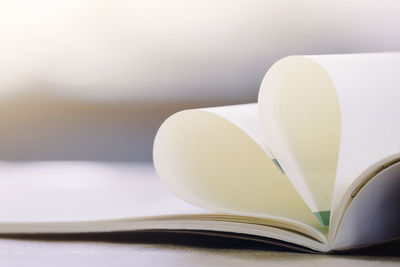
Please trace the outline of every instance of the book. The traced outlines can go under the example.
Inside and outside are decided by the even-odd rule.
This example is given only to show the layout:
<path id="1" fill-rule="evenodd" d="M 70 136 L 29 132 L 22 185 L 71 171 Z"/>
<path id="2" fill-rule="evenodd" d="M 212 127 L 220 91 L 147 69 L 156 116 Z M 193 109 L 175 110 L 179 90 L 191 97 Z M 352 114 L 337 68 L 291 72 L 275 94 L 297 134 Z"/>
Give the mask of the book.
<path id="1" fill-rule="evenodd" d="M 268 242 L 307 251 L 330 252 L 360 248 L 400 238 L 400 137 L 399 115 L 400 53 L 359 54 L 307 56 L 290 56 L 277 61 L 267 72 L 261 84 L 258 103 L 187 110 L 172 115 L 161 126 L 155 138 L 153 150 L 154 167 L 144 164 L 103 163 L 95 162 L 65 162 L 1 163 L 2 178 L 0 184 L 0 234 L 84 233 L 134 231 L 185 231 L 208 235 L 217 235 Z"/>
<path id="2" fill-rule="evenodd" d="M 292 56 L 281 59 L 268 70 L 261 84 L 257 103 L 253 104 L 182 111 L 168 118 L 161 127 L 156 137 L 154 147 L 154 163 L 161 179 L 181 198 L 197 206 L 215 211 L 244 216 L 255 225 L 268 225 L 286 231 L 274 238 L 321 251 L 340 250 L 360 247 L 400 238 L 400 213 L 398 208 L 400 203 L 400 107 L 399 103 L 400 97 L 400 53 L 372 53 L 362 54 L 308 56 Z M 309 237 L 307 242 L 289 238 L 289 232 L 301 233 Z M 311 238 L 321 244 L 311 245 Z"/>

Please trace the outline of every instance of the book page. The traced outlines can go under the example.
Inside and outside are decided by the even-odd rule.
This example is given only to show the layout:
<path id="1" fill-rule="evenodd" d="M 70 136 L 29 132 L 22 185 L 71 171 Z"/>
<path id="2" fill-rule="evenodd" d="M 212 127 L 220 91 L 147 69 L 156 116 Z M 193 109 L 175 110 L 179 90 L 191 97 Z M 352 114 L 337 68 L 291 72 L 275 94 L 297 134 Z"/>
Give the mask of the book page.
<path id="1" fill-rule="evenodd" d="M 250 216 L 267 217 L 279 217 L 303 223 L 323 231 L 322 227 L 295 189 L 286 175 L 282 174 L 269 157 L 267 149 L 262 147 L 262 143 L 259 139 L 261 131 L 258 112 L 256 104 L 182 111 L 173 115 L 164 122 L 155 138 L 153 158 L 156 169 L 161 179 L 181 198 L 200 207 L 218 211 Z"/>
<path id="2" fill-rule="evenodd" d="M 2 175 L 0 182 L 0 233 L 10 233 L 14 234 L 27 233 L 69 233 L 155 230 L 159 231 L 200 230 L 199 235 L 204 231 L 222 231 L 235 237 L 235 233 L 261 236 L 278 239 L 319 250 L 327 250 L 326 237 L 321 233 L 309 226 L 300 223 L 292 224 L 287 220 L 276 220 L 242 216 L 233 214 L 217 213 L 191 205 L 173 194 L 159 179 L 151 163 L 84 162 L 0 162 L 0 170 Z"/>
<path id="3" fill-rule="evenodd" d="M 344 210 L 338 211 L 345 193 L 356 180 L 373 173 L 383 165 L 400 157 L 400 127 L 398 123 L 400 91 L 398 87 L 400 83 L 398 72 L 400 68 L 400 53 L 376 53 L 370 54 L 326 55 L 316 56 L 296 56 L 284 58 L 276 63 L 268 72 L 260 89 L 259 101 L 262 123 L 267 131 L 265 136 L 271 143 L 270 148 L 302 197 L 313 211 L 331 210 L 331 224 L 334 234 Z"/>
<path id="4" fill-rule="evenodd" d="M 173 195 L 159 180 L 151 164 L 138 163 L 134 164 L 99 162 L 27 162 L 23 163 L 1 162 L 0 167 L 1 174 L 0 185 L 0 224 L 9 223 L 67 222 L 105 220 L 125 218 L 157 216 L 178 214 L 201 214 L 210 212 L 191 205 Z"/>
<path id="5" fill-rule="evenodd" d="M 328 225 L 336 170 L 340 136 L 340 117 L 339 106 L 334 86 L 330 78 L 320 66 L 311 60 L 304 57 L 291 56 L 280 60 L 269 69 L 261 85 L 259 96 L 259 105 L 261 121 L 265 131 L 264 136 L 269 143 L 270 148 L 283 170 L 307 204 L 322 224 Z"/>
<path id="6" fill-rule="evenodd" d="M 335 86 L 340 105 L 341 121 L 341 127 L 340 148 L 335 185 L 335 190 L 333 202 L 333 213 L 337 213 L 339 205 L 348 187 L 368 168 L 375 169 L 383 162 L 387 162 L 400 157 L 400 126 L 399 122 L 400 107 L 399 103 L 400 95 L 399 85 L 400 81 L 400 76 L 398 72 L 400 68 L 400 53 L 377 53 L 373 54 L 360 54 L 317 56 L 308 57 L 321 65 L 331 78 Z M 340 220 L 339 213 L 334 219 Z M 337 227 L 337 221 L 334 226 Z"/>
<path id="7" fill-rule="evenodd" d="M 375 176 L 355 194 L 351 195 L 352 200 L 349 204 L 346 211 L 341 219 L 341 223 L 332 246 L 335 250 L 363 247 L 400 238 L 400 215 L 398 207 L 398 203 L 400 203 L 400 162 L 397 162 L 380 172 Z"/>

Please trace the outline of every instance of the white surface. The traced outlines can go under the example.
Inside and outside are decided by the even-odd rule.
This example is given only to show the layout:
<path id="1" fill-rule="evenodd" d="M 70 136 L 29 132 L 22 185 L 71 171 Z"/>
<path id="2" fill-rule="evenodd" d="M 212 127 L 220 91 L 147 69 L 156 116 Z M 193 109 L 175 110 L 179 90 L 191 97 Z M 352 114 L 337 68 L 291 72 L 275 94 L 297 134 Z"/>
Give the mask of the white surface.
<path id="1" fill-rule="evenodd" d="M 204 245 L 199 247 L 162 244 L 143 244 L 139 242 L 123 243 L 73 240 L 65 241 L 21 240 L 0 239 L 0 265 L 5 266 L 112 266 L 297 266 L 324 266 L 328 267 L 347 266 L 360 266 L 364 267 L 373 266 L 398 266 L 400 258 L 388 257 L 356 256 L 335 256 L 313 255 L 271 251 L 267 247 L 263 249 L 258 248 L 254 249 L 244 248 L 233 248 L 229 245 L 216 247 Z"/>

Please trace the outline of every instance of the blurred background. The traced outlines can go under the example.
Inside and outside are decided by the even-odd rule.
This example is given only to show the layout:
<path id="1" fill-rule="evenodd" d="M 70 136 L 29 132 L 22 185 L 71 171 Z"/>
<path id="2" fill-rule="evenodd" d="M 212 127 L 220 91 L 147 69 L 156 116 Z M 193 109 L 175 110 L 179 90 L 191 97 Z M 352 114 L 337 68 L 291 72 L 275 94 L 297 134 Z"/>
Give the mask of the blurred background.
<path id="1" fill-rule="evenodd" d="M 79 0 L 0 0 L 0 160 L 13 161 L 48 160 L 129 161 L 151 161 L 153 137 L 162 121 L 178 110 L 189 108 L 255 102 L 261 81 L 268 68 L 279 58 L 290 55 L 391 51 L 400 50 L 400 2 L 394 0 L 360 1 L 218 0 L 115 0 L 111 1 Z"/>

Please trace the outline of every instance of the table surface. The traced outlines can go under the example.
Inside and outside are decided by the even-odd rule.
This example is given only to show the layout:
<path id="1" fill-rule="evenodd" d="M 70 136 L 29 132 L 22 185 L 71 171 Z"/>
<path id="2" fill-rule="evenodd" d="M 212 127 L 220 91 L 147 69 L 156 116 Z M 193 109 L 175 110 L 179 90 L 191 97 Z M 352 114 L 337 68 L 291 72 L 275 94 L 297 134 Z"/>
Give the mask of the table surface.
<path id="1" fill-rule="evenodd" d="M 0 266 L 85 266 L 89 265 L 104 266 L 129 266 L 136 264 L 142 266 L 178 266 L 182 265 L 191 266 L 215 265 L 220 266 L 267 265 L 272 266 L 308 266 L 312 263 L 327 266 L 374 266 L 378 263 L 389 266 L 400 264 L 400 242 L 367 250 L 356 252 L 351 255 L 315 255 L 296 252 L 270 245 L 256 242 L 217 237 L 207 237 L 193 234 L 143 233 L 138 234 L 118 233 L 114 234 L 89 236 L 79 235 L 33 237 L 21 236 L 4 236 L 0 238 Z"/>

